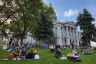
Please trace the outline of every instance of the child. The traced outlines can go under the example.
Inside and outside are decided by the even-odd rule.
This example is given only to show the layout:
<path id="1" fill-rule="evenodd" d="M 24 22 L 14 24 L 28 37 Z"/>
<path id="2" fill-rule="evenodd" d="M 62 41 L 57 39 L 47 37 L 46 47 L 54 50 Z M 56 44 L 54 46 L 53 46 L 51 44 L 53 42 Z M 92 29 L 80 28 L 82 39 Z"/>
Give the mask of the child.
<path id="1" fill-rule="evenodd" d="M 11 60 L 13 59 L 13 53 L 9 53 L 8 55 L 8 59 Z"/>

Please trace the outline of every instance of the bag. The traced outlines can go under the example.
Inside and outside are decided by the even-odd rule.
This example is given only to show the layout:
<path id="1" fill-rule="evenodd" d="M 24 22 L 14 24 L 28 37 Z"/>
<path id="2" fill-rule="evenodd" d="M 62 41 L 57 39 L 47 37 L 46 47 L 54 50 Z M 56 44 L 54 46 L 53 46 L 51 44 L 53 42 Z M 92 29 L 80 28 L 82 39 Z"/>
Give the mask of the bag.
<path id="1" fill-rule="evenodd" d="M 40 58 L 38 54 L 36 54 L 34 58 L 35 59 L 39 59 Z"/>

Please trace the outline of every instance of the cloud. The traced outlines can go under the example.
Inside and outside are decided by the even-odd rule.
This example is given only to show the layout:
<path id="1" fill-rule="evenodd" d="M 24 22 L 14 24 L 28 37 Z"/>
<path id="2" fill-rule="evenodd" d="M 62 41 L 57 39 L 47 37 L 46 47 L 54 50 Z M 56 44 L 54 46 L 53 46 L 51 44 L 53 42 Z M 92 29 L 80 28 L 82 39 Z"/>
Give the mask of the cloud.
<path id="1" fill-rule="evenodd" d="M 91 23 L 94 24 L 96 28 L 96 21 L 95 21 Z"/>
<path id="2" fill-rule="evenodd" d="M 55 13 L 57 13 L 56 9 L 55 11 L 54 9 Z"/>
<path id="3" fill-rule="evenodd" d="M 45 0 L 42 1 L 47 2 Z"/>
<path id="4" fill-rule="evenodd" d="M 90 14 L 95 15 L 96 15 L 96 13 L 94 12 Z"/>
<path id="5" fill-rule="evenodd" d="M 91 13 L 92 15 L 96 15 L 96 8 L 92 8 Z"/>
<path id="6" fill-rule="evenodd" d="M 80 11 L 76 10 L 70 9 L 68 11 L 67 9 L 64 13 L 64 16 L 69 17 L 74 15 L 78 13 Z"/>
<path id="7" fill-rule="evenodd" d="M 94 7 L 89 7 L 88 9 L 90 14 L 91 13 L 92 15 L 96 15 L 96 8 Z"/>

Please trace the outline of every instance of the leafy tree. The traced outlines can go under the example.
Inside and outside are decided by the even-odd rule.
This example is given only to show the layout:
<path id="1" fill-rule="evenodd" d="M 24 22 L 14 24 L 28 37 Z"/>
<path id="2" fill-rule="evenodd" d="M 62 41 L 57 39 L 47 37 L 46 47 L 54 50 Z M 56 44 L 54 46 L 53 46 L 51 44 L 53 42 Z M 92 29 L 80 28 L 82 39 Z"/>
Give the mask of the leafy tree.
<path id="1" fill-rule="evenodd" d="M 0 28 L 0 34 L 1 36 L 0 37 L 8 37 L 8 32 L 7 34 L 8 29 L 5 29 L 9 27 L 8 24 L 3 24 Z"/>
<path id="2" fill-rule="evenodd" d="M 7 17 L 7 19 L 11 19 L 11 21 L 9 25 L 8 23 L 8 27 L 3 26 L 1 27 L 5 29 L 1 29 L 3 32 L 2 33 L 5 31 L 3 30 L 9 29 L 13 36 L 14 37 L 21 40 L 21 45 L 23 43 L 23 39 L 27 36 L 25 35 L 32 30 L 34 31 L 36 29 L 32 29 L 35 28 L 36 24 L 36 20 L 38 16 L 38 14 L 39 14 L 41 9 L 43 8 L 43 4 L 42 0 L 5 0 L 2 2 L 6 3 L 0 7 L 4 8 L 2 10 L 2 12 L 0 12 L 2 15 L 4 14 L 4 16 L 1 17 L 4 18 L 6 19 L 0 24 L 2 25 L 6 20 Z M 9 17 L 6 16 L 7 14 L 8 16 Z M 9 10 L 6 10 L 7 9 Z"/>
<path id="3" fill-rule="evenodd" d="M 23 42 L 23 40 L 28 32 L 31 30 L 32 30 L 32 29 L 35 25 L 36 22 L 35 22 L 38 15 L 38 14 L 42 8 L 43 7 L 43 3 L 42 0 L 15 0 L 14 3 L 16 4 L 15 8 L 16 12 L 16 16 L 15 14 L 14 18 L 12 18 L 12 22 L 9 24 L 11 24 L 10 29 L 14 34 L 14 36 L 21 40 L 21 45 Z"/>
<path id="4" fill-rule="evenodd" d="M 0 6 L 0 27 L 2 25 L 9 19 L 16 13 L 14 9 L 14 6 L 13 1 L 15 0 L 2 0 L 0 1 L 2 4 Z"/>
<path id="5" fill-rule="evenodd" d="M 46 41 L 47 42 L 52 42 L 52 41 L 54 38 L 53 28 L 52 15 L 53 14 L 55 13 L 53 8 L 50 6 L 45 5 L 44 9 L 42 10 L 39 16 L 37 22 L 38 20 L 37 25 L 37 27 L 34 33 L 33 34 L 34 37 L 38 40 L 42 42 Z"/>
<path id="6" fill-rule="evenodd" d="M 0 24 L 3 25 L 6 20 L 11 19 L 11 21 L 9 25 L 8 23 L 6 28 L 6 25 L 2 26 L 1 29 L 2 33 L 6 34 L 3 32 L 7 29 L 9 29 L 12 34 L 13 38 L 16 38 L 21 40 L 21 44 L 23 43 L 23 39 L 25 38 L 27 33 L 31 31 L 33 35 L 34 34 L 37 34 L 37 32 L 36 32 L 38 28 L 37 27 L 41 26 L 37 24 L 39 24 L 44 19 L 45 19 L 44 22 L 45 20 L 50 22 L 46 23 L 46 25 L 49 24 L 51 25 L 47 27 L 53 28 L 52 27 L 51 22 L 51 14 L 55 13 L 54 12 L 54 9 L 50 6 L 51 7 L 47 7 L 47 5 L 45 6 L 42 1 L 43 0 L 5 0 L 2 2 L 6 3 L 0 7 L 2 7 L 2 11 L 1 9 L 2 13 L 1 11 L 0 13 L 5 15 L 1 17 L 6 19 Z M 46 31 L 51 34 L 52 30 L 51 32 L 51 29 L 47 29 L 47 28 L 46 26 Z M 45 39 L 50 37 L 52 36 L 46 35 L 48 36 L 44 36 Z M 44 17 L 45 16 L 47 17 Z M 41 19 L 42 17 L 42 20 Z"/>
<path id="7" fill-rule="evenodd" d="M 11 19 L 16 13 L 16 12 L 13 2 L 15 0 L 1 0 L 0 3 L 3 3 L 1 4 L 0 5 L 0 31 L 1 37 L 8 37 L 8 33 L 9 29 L 8 31 L 9 24 L 8 26 L 8 20 L 12 20 Z"/>
<path id="8" fill-rule="evenodd" d="M 77 18 L 77 26 L 80 26 L 80 28 L 82 32 L 82 36 L 81 41 L 82 39 L 82 45 L 85 46 L 89 44 L 90 44 L 90 39 L 91 41 L 92 37 L 95 33 L 95 28 L 94 24 L 91 23 L 95 20 L 94 19 L 91 14 L 86 10 L 88 9 L 84 9 L 82 15 L 81 12 Z"/>

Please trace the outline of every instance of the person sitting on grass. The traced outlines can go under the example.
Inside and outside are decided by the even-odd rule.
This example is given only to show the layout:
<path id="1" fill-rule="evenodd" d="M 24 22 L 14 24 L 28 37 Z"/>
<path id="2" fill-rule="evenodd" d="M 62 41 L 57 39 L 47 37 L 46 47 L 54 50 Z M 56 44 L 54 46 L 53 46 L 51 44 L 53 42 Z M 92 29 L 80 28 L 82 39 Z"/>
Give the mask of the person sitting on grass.
<path id="1" fill-rule="evenodd" d="M 79 60 L 79 56 L 76 51 L 77 50 L 73 50 L 72 53 L 67 54 L 67 58 L 71 61 L 76 62 L 81 62 L 80 58 Z"/>
<path id="2" fill-rule="evenodd" d="M 9 53 L 8 55 L 8 59 L 11 60 L 13 59 L 13 53 Z"/>
<path id="3" fill-rule="evenodd" d="M 34 58 L 37 53 L 37 50 L 34 48 L 32 48 L 32 53 Z"/>
<path id="4" fill-rule="evenodd" d="M 84 48 L 82 46 L 81 51 L 81 52 L 79 53 L 84 54 Z"/>
<path id="5" fill-rule="evenodd" d="M 48 44 L 46 44 L 48 43 L 44 44 L 44 49 L 47 49 L 48 48 Z"/>
<path id="6" fill-rule="evenodd" d="M 86 55 L 90 55 L 91 53 L 91 47 L 89 46 L 88 45 L 85 49 L 84 55 L 85 54 Z"/>
<path id="7" fill-rule="evenodd" d="M 17 49 L 15 49 L 12 51 L 13 55 L 13 60 L 20 60 L 19 56 L 20 58 L 20 51 L 17 47 Z"/>
<path id="8" fill-rule="evenodd" d="M 23 59 L 25 59 L 26 54 L 26 50 L 24 48 L 21 52 L 20 57 Z"/>
<path id="9" fill-rule="evenodd" d="M 48 46 L 50 47 L 49 48 L 51 52 L 54 52 L 54 48 L 53 44 Z"/>
<path id="10" fill-rule="evenodd" d="M 55 51 L 55 57 L 58 58 L 62 57 L 62 55 L 60 51 L 60 48 L 56 48 Z"/>
<path id="11" fill-rule="evenodd" d="M 30 53 L 26 54 L 25 58 L 27 59 L 31 59 L 34 58 L 32 52 L 33 51 L 29 52 Z"/>

